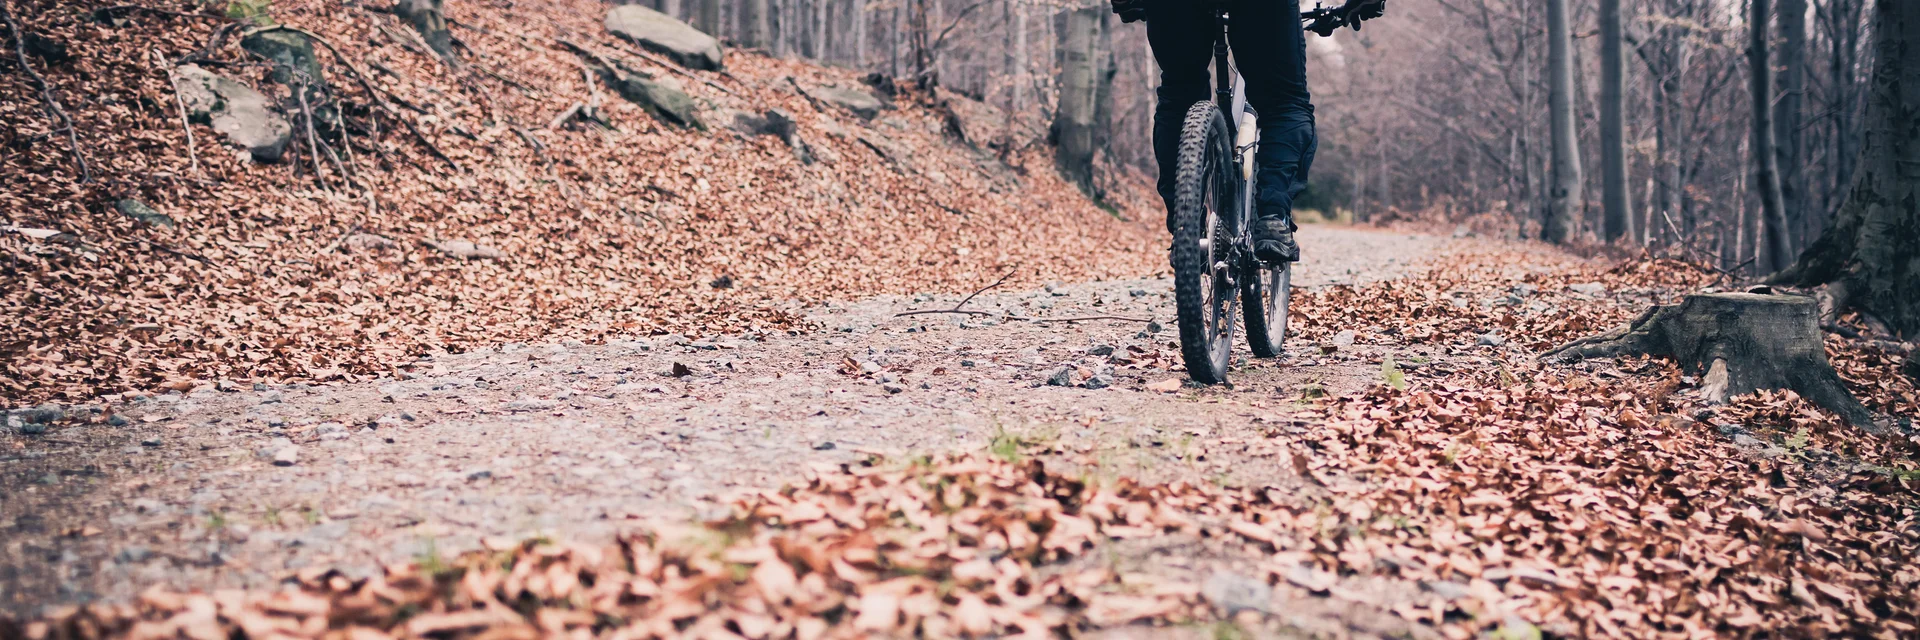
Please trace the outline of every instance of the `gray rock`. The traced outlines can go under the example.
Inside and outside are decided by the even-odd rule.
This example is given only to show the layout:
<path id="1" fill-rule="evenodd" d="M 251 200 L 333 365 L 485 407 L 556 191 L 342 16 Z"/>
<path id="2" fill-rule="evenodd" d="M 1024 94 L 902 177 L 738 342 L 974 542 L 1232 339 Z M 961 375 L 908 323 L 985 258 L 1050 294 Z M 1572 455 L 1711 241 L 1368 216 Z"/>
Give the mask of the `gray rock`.
<path id="1" fill-rule="evenodd" d="M 723 49 L 716 38 L 666 14 L 638 5 L 629 4 L 616 7 L 609 11 L 605 20 L 606 28 L 614 34 L 631 40 L 645 48 L 660 53 L 686 68 L 717 71 L 723 68 Z"/>
<path id="2" fill-rule="evenodd" d="M 1577 293 L 1590 296 L 1600 296 L 1607 294 L 1607 288 L 1603 284 L 1595 282 L 1588 282 L 1570 285 L 1568 289 Z"/>
<path id="3" fill-rule="evenodd" d="M 340 244 L 351 253 L 364 253 L 387 250 L 395 248 L 399 245 L 395 241 L 380 235 L 369 233 L 357 233 L 347 236 Z"/>
<path id="4" fill-rule="evenodd" d="M 107 422 L 110 426 L 119 427 L 124 427 L 131 423 L 130 419 L 123 415 L 119 414 L 113 414 L 108 417 Z"/>
<path id="5" fill-rule="evenodd" d="M 465 259 L 493 259 L 501 257 L 502 253 L 497 249 L 466 240 L 429 240 L 422 243 L 450 257 Z"/>
<path id="6" fill-rule="evenodd" d="M 289 445 L 280 448 L 273 453 L 272 460 L 272 464 L 276 466 L 286 467 L 295 465 L 298 461 L 299 450 L 297 446 Z"/>
<path id="7" fill-rule="evenodd" d="M 1148 290 L 1137 288 L 1129 290 L 1128 294 L 1132 297 L 1143 297 L 1149 295 Z"/>
<path id="8" fill-rule="evenodd" d="M 904 392 L 906 388 L 896 383 L 889 382 L 882 385 L 883 390 L 890 394 L 898 394 Z"/>
<path id="9" fill-rule="evenodd" d="M 35 407 L 16 410 L 10 415 L 27 424 L 47 424 L 63 420 L 68 416 L 66 410 L 58 404 L 47 403 Z"/>
<path id="10" fill-rule="evenodd" d="M 1107 356 L 1112 354 L 1115 350 L 1112 345 L 1101 344 L 1091 347 L 1088 352 L 1091 356 Z"/>
<path id="11" fill-rule="evenodd" d="M 1085 388 L 1094 390 L 1107 388 L 1111 386 L 1113 381 L 1111 375 L 1099 374 L 1091 377 L 1082 384 Z"/>
<path id="12" fill-rule="evenodd" d="M 324 75 L 315 55 L 313 43 L 305 34 L 285 29 L 268 28 L 251 33 L 241 40 L 241 47 L 272 62 L 274 67 L 270 77 L 274 82 L 287 85 L 301 85 L 324 83 Z"/>
<path id="13" fill-rule="evenodd" d="M 1073 369 L 1069 367 L 1062 367 L 1049 375 L 1045 382 L 1049 386 L 1073 386 Z"/>
<path id="14" fill-rule="evenodd" d="M 640 106 L 656 118 L 673 125 L 706 131 L 706 125 L 697 116 L 698 106 L 691 97 L 670 81 L 651 79 L 617 70 L 606 73 L 603 69 L 602 78 L 624 98 Z M 624 5 L 619 9 L 645 9 L 634 5 Z"/>
<path id="15" fill-rule="evenodd" d="M 168 216 L 154 209 L 146 203 L 138 199 L 126 198 L 116 202 L 116 209 L 122 214 L 139 221 L 153 226 L 176 227 L 175 221 Z"/>
<path id="16" fill-rule="evenodd" d="M 1165 329 L 1157 320 L 1153 321 L 1149 321 L 1145 330 L 1145 333 L 1152 334 L 1156 334 Z"/>
<path id="17" fill-rule="evenodd" d="M 1343 347 L 1353 345 L 1356 340 L 1356 333 L 1352 330 L 1343 330 L 1335 334 L 1331 340 L 1332 344 Z"/>
<path id="18" fill-rule="evenodd" d="M 121 549 L 115 556 L 115 561 L 124 564 L 136 564 L 144 562 L 153 556 L 152 552 L 148 547 L 137 545 L 130 545 Z"/>
<path id="19" fill-rule="evenodd" d="M 1513 295 L 1520 297 L 1525 297 L 1533 295 L 1537 290 L 1536 286 L 1526 283 L 1520 283 L 1513 286 L 1510 290 Z"/>
<path id="20" fill-rule="evenodd" d="M 1477 345 L 1496 347 L 1503 346 L 1507 340 L 1496 332 L 1490 332 L 1477 336 Z"/>
<path id="21" fill-rule="evenodd" d="M 256 162 L 269 163 L 279 162 L 292 137 L 292 127 L 267 96 L 236 80 L 213 74 L 195 65 L 184 65 L 176 70 L 174 81 L 191 121 L 209 126 L 228 138 L 230 142 L 249 151 Z"/>
<path id="22" fill-rule="evenodd" d="M 25 423 L 18 427 L 19 433 L 23 435 L 41 435 L 47 432 L 49 425 L 42 423 Z"/>
<path id="23" fill-rule="evenodd" d="M 1231 573 L 1222 572 L 1211 575 L 1203 586 L 1202 593 L 1206 599 L 1221 609 L 1230 617 L 1242 611 L 1254 611 L 1262 613 L 1272 613 L 1272 587 L 1262 581 Z"/>
<path id="24" fill-rule="evenodd" d="M 885 103 L 870 93 L 855 89 L 835 87 L 810 89 L 809 94 L 822 101 L 842 107 L 865 119 L 871 119 L 877 116 L 881 110 L 885 108 Z"/>

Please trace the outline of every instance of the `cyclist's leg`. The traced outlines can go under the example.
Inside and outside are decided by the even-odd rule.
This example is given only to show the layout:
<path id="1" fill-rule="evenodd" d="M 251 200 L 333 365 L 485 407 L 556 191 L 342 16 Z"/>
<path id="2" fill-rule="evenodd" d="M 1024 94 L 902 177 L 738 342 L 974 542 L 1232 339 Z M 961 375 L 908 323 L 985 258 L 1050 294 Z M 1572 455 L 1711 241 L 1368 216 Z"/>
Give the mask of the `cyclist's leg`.
<path id="1" fill-rule="evenodd" d="M 1305 37 L 1298 18 L 1299 0 L 1238 0 L 1233 10 L 1230 38 L 1239 71 L 1246 78 L 1248 100 L 1259 113 L 1261 140 L 1256 156 L 1259 167 L 1256 183 L 1256 208 L 1261 220 L 1256 225 L 1256 250 L 1268 245 L 1260 254 L 1264 260 L 1297 259 L 1299 250 L 1293 241 L 1292 201 L 1305 187 L 1317 141 L 1314 130 L 1314 117 L 1305 72 Z M 1280 243 L 1277 249 L 1262 239 Z"/>
<path id="2" fill-rule="evenodd" d="M 1214 27 L 1212 15 L 1202 3 L 1189 0 L 1156 0 L 1148 3 L 1147 31 L 1150 44 L 1161 74 L 1153 125 L 1153 140 L 1155 156 L 1159 166 L 1158 190 L 1168 209 L 1168 226 L 1171 233 L 1174 184 L 1180 133 L 1185 114 L 1193 104 L 1209 98 L 1211 47 Z"/>

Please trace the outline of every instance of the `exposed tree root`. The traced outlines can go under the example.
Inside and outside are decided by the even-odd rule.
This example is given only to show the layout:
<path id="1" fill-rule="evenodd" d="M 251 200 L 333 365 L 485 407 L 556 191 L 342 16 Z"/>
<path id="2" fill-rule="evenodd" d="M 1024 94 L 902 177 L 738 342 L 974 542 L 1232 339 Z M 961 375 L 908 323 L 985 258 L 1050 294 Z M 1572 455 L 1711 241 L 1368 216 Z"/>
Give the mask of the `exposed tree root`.
<path id="1" fill-rule="evenodd" d="M 1543 355 L 1543 359 L 1571 360 L 1641 354 L 1672 358 L 1691 374 L 1702 376 L 1702 396 L 1710 402 L 1723 403 L 1730 397 L 1748 394 L 1760 389 L 1790 389 L 1818 405 L 1839 414 L 1852 425 L 1878 434 L 1881 430 L 1872 413 L 1848 391 L 1827 360 L 1819 320 L 1819 305 L 1811 297 L 1747 293 L 1719 293 L 1688 296 L 1680 305 L 1655 306 L 1630 323 L 1605 333 L 1564 344 Z"/>

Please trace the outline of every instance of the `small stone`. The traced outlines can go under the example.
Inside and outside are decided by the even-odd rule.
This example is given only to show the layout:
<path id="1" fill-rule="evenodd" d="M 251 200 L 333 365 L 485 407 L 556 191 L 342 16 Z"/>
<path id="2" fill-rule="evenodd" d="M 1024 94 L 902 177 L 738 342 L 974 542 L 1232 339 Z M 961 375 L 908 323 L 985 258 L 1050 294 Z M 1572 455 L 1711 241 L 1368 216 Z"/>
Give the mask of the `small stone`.
<path id="1" fill-rule="evenodd" d="M 276 450 L 272 457 L 272 465 L 284 467 L 291 466 L 297 463 L 298 457 L 298 446 L 289 445 Z"/>
<path id="2" fill-rule="evenodd" d="M 1098 374 L 1087 379 L 1083 385 L 1085 388 L 1093 390 L 1102 389 L 1112 386 L 1112 378 L 1108 375 L 1102 374 Z"/>
<path id="3" fill-rule="evenodd" d="M 1211 575 L 1202 588 L 1203 596 L 1226 613 L 1229 618 L 1242 611 L 1253 611 L 1264 613 L 1272 613 L 1272 588 L 1263 581 L 1231 573 L 1222 572 Z"/>
<path id="4" fill-rule="evenodd" d="M 960 361 L 960 366 L 965 367 L 975 367 L 977 363 L 973 360 L 969 359 L 964 359 Z"/>
<path id="5" fill-rule="evenodd" d="M 493 478 L 493 473 L 489 470 L 479 470 L 468 473 L 466 477 L 469 482 Z"/>
<path id="6" fill-rule="evenodd" d="M 1162 331 L 1165 328 L 1156 320 L 1150 320 L 1146 327 L 1145 332 L 1149 334 L 1156 334 Z"/>
<path id="7" fill-rule="evenodd" d="M 157 438 L 149 438 L 141 441 L 141 445 L 144 447 L 153 448 L 162 446 L 163 442 Z"/>
<path id="8" fill-rule="evenodd" d="M 1145 289 L 1135 288 L 1129 290 L 1128 294 L 1132 297 L 1143 297 L 1150 294 Z"/>
<path id="9" fill-rule="evenodd" d="M 1088 354 L 1094 356 L 1107 356 L 1113 354 L 1115 348 L 1111 345 L 1101 344 L 1103 345 L 1096 345 L 1089 349 Z"/>
<path id="10" fill-rule="evenodd" d="M 144 546 L 136 545 L 131 545 L 121 549 L 115 556 L 115 561 L 124 564 L 135 564 L 144 562 L 152 557 L 153 553 L 150 549 Z"/>
<path id="11" fill-rule="evenodd" d="M 1510 292 L 1515 296 L 1523 298 L 1534 294 L 1537 290 L 1536 286 L 1526 283 L 1519 283 L 1510 288 Z"/>
<path id="12" fill-rule="evenodd" d="M 882 372 L 874 378 L 883 385 L 896 382 L 896 377 L 889 373 Z"/>
<path id="13" fill-rule="evenodd" d="M 1070 367 L 1062 367 L 1051 374 L 1046 380 L 1047 386 L 1073 386 L 1073 369 Z"/>
<path id="14" fill-rule="evenodd" d="M 168 216 L 156 210 L 146 203 L 137 199 L 128 198 L 116 202 L 116 209 L 122 214 L 139 221 L 153 226 L 170 227 L 176 226 L 175 222 Z"/>
<path id="15" fill-rule="evenodd" d="M 1483 346 L 1499 347 L 1506 343 L 1506 339 L 1496 332 L 1491 332 L 1477 336 L 1477 344 Z"/>
<path id="16" fill-rule="evenodd" d="M 119 414 L 113 414 L 108 417 L 107 422 L 108 425 L 116 427 L 122 427 L 127 426 L 131 422 L 126 416 Z"/>
<path id="17" fill-rule="evenodd" d="M 554 401 L 542 399 L 525 398 L 518 400 L 510 401 L 505 404 L 504 408 L 509 411 L 520 412 L 526 412 L 545 411 L 554 409 L 557 405 Z"/>
<path id="18" fill-rule="evenodd" d="M 827 441 L 815 445 L 812 449 L 819 451 L 834 450 L 836 447 L 835 443 L 831 441 Z"/>
<path id="19" fill-rule="evenodd" d="M 18 430 L 23 435 L 40 435 L 45 433 L 48 429 L 48 425 L 41 423 L 27 423 L 21 425 Z"/>
<path id="20" fill-rule="evenodd" d="M 1472 237 L 1474 233 L 1469 226 L 1463 224 L 1456 227 L 1452 234 L 1453 238 L 1465 238 Z"/>
<path id="21" fill-rule="evenodd" d="M 874 361 L 866 360 L 862 360 L 859 365 L 860 369 L 863 374 L 870 375 L 876 374 L 882 372 L 882 366 Z"/>
<path id="22" fill-rule="evenodd" d="M 1607 288 L 1603 284 L 1595 282 L 1589 282 L 1570 285 L 1568 289 L 1577 293 L 1590 296 L 1599 296 L 1607 294 Z"/>
<path id="23" fill-rule="evenodd" d="M 1356 333 L 1351 329 L 1339 331 L 1331 340 L 1332 344 L 1343 347 L 1353 345 L 1356 340 Z"/>
<path id="24" fill-rule="evenodd" d="M 886 383 L 881 386 L 888 394 L 898 394 L 906 391 L 905 387 L 895 383 Z"/>

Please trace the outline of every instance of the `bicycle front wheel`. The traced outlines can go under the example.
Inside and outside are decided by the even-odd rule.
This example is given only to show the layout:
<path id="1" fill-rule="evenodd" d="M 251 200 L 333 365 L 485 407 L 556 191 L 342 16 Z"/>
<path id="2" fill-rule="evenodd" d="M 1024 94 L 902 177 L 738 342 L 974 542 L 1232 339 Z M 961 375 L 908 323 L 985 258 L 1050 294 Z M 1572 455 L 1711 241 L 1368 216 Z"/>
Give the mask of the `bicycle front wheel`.
<path id="1" fill-rule="evenodd" d="M 1233 281 L 1233 240 L 1239 229 L 1238 195 L 1232 173 L 1231 150 L 1226 119 L 1213 102 L 1203 101 L 1190 108 L 1183 123 L 1176 168 L 1173 241 L 1169 256 L 1174 273 L 1177 318 L 1183 358 L 1191 379 L 1206 385 L 1226 382 L 1239 296 Z"/>

